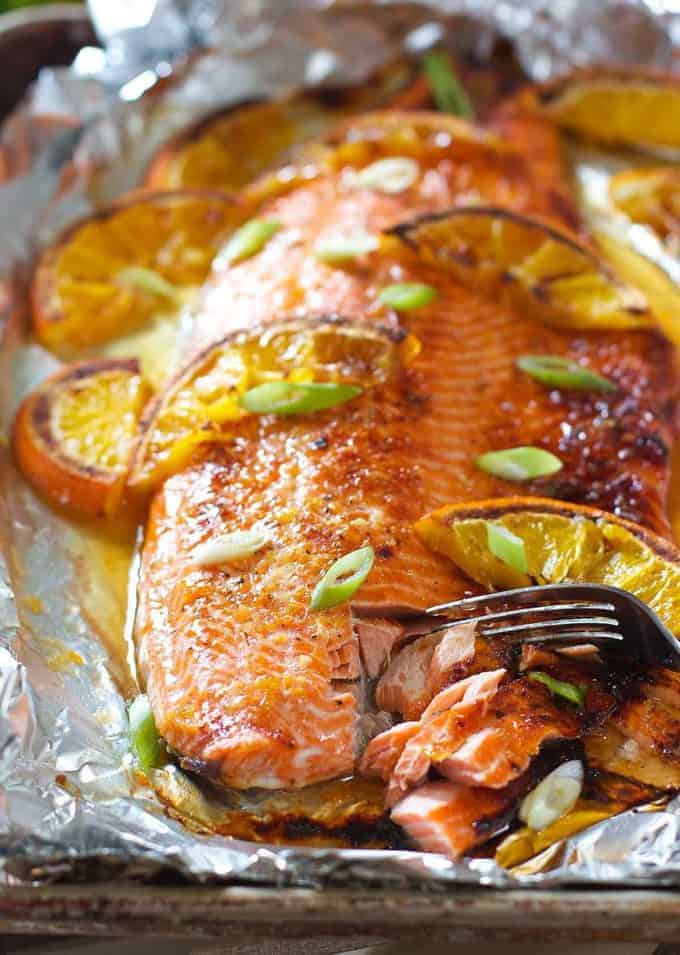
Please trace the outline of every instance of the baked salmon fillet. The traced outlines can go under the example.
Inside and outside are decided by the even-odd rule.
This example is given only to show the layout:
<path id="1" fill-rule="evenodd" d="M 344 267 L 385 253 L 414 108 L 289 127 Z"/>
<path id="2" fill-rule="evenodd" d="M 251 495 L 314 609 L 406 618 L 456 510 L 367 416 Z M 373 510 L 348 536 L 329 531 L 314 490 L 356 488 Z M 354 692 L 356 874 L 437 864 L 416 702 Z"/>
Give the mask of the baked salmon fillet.
<path id="1" fill-rule="evenodd" d="M 656 331 L 588 332 L 556 328 L 459 283 L 445 266 L 424 262 L 418 251 L 388 231 L 417 217 L 480 201 L 536 215 L 569 229 L 578 225 L 563 188 L 534 175 L 529 156 L 491 135 L 437 114 L 377 114 L 343 126 L 302 168 L 289 168 L 246 191 L 243 202 L 258 202 L 256 216 L 277 221 L 279 229 L 257 255 L 236 264 L 218 260 L 203 298 L 189 350 L 193 354 L 246 330 L 256 335 L 284 319 L 370 324 L 397 343 L 412 334 L 421 349 L 380 384 L 338 407 L 303 416 L 252 415 L 234 424 L 231 439 L 201 451 L 187 467 L 167 479 L 152 501 L 142 556 L 136 631 L 139 662 L 160 734 L 185 765 L 229 787 L 295 788 L 354 773 L 366 741 L 364 716 L 374 708 L 365 678 L 378 676 L 394 650 L 411 638 L 400 618 L 471 591 L 473 585 L 444 558 L 427 550 L 412 528 L 422 515 L 448 503 L 509 496 L 517 485 L 479 470 L 474 460 L 486 451 L 533 444 L 560 456 L 561 472 L 526 483 L 526 494 L 591 503 L 668 534 L 665 506 L 673 425 L 674 384 L 671 348 Z M 571 357 L 617 383 L 615 392 L 553 392 L 517 370 L 516 359 L 526 353 Z M 310 610 L 311 592 L 333 561 L 367 544 L 376 551 L 373 570 L 350 601 L 324 611 Z M 463 673 L 464 638 L 440 652 L 426 699 L 390 708 L 422 721 L 422 707 L 452 679 L 505 668 L 488 649 L 483 663 Z M 203 544 L 228 533 L 267 527 L 268 546 L 236 562 L 205 566 L 197 557 Z M 413 182 L 398 191 L 356 185 L 356 171 L 387 157 L 406 157 L 416 164 Z M 451 779 L 420 795 L 448 819 L 464 781 L 484 781 L 483 773 L 466 772 L 457 744 L 442 759 Z M 379 303 L 379 289 L 396 282 L 423 282 L 437 291 L 433 301 L 411 312 L 398 312 Z M 379 248 L 349 262 L 330 264 L 316 253 L 320 245 L 357 233 L 388 236 Z M 546 733 L 537 733 L 515 772 L 504 765 L 497 778 L 512 786 L 544 738 L 578 736 L 579 726 L 554 714 L 546 698 Z M 538 705 L 548 692 L 516 682 L 496 690 L 510 707 L 514 695 Z M 398 773 L 401 797 L 427 777 Z M 500 791 L 485 796 L 489 811 L 508 802 Z M 495 719 L 493 741 L 502 741 L 511 724 Z M 414 805 L 404 803 L 395 815 L 409 818 Z M 415 749 L 407 727 L 398 743 Z M 476 732 L 484 730 L 482 710 L 475 717 Z M 420 666 L 430 670 L 434 648 Z"/>

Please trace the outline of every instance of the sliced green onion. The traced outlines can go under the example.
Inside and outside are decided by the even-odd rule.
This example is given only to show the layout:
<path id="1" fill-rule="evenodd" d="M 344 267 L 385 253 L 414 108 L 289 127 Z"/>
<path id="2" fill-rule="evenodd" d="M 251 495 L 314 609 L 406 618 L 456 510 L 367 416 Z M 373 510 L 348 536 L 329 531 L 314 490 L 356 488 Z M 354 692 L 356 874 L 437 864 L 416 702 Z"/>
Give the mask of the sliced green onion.
<path id="1" fill-rule="evenodd" d="M 522 446 L 514 448 L 487 453 L 477 458 L 476 464 L 478 468 L 492 475 L 513 481 L 523 481 L 553 474 L 559 471 L 563 465 L 560 459 L 551 453 L 540 448 L 529 446 Z"/>
<path id="2" fill-rule="evenodd" d="M 349 600 L 365 580 L 370 572 L 374 562 L 374 549 L 370 546 L 365 546 L 341 557 L 332 565 L 316 586 L 313 592 L 310 606 L 313 611 L 328 609 Z"/>
<path id="3" fill-rule="evenodd" d="M 474 118 L 474 110 L 471 102 L 462 84 L 455 73 L 451 59 L 448 54 L 441 51 L 431 51 L 424 56 L 423 61 L 425 71 L 437 108 L 441 111 L 464 117 L 470 119 Z"/>
<path id="4" fill-rule="evenodd" d="M 487 546 L 491 553 L 513 569 L 524 574 L 528 574 L 528 567 L 524 542 L 522 538 L 514 534 L 502 525 L 490 522 L 486 523 L 487 536 Z"/>
<path id="5" fill-rule="evenodd" d="M 378 249 L 379 245 L 378 239 L 374 236 L 364 232 L 359 232 L 351 235 L 339 236 L 321 241 L 315 247 L 314 252 L 315 256 L 319 261 L 329 264 L 337 264 L 349 261 Z"/>
<path id="6" fill-rule="evenodd" d="M 247 222 L 236 231 L 219 257 L 228 263 L 235 263 L 251 257 L 261 250 L 280 227 L 280 223 L 276 220 L 262 219 L 255 218 Z"/>
<path id="7" fill-rule="evenodd" d="M 248 531 L 237 531 L 207 540 L 195 548 L 191 555 L 192 561 L 201 566 L 211 566 L 250 556 L 266 546 L 271 541 L 269 536 L 264 530 L 250 530 Z"/>
<path id="8" fill-rule="evenodd" d="M 133 286 L 146 293 L 170 300 L 176 303 L 180 301 L 181 297 L 178 289 L 157 272 L 151 269 L 139 266 L 132 266 L 122 269 L 117 276 L 118 282 L 124 285 Z"/>
<path id="9" fill-rule="evenodd" d="M 547 776 L 523 799 L 518 812 L 518 818 L 531 829 L 539 832 L 551 825 L 574 808 L 583 788 L 584 770 L 581 760 L 572 760 L 560 765 Z"/>
<path id="10" fill-rule="evenodd" d="M 585 689 L 574 684 L 556 679 L 542 671 L 529 671 L 527 677 L 545 685 L 554 696 L 558 696 L 579 707 L 582 707 L 585 700 L 586 693 Z"/>
<path id="11" fill-rule="evenodd" d="M 392 194 L 400 193 L 411 187 L 417 180 L 420 174 L 420 167 L 416 161 L 407 157 L 389 157 L 377 161 L 357 172 L 353 180 L 353 185 L 358 188 L 372 189 L 383 193 Z"/>
<path id="12" fill-rule="evenodd" d="M 160 767 L 165 763 L 165 750 L 159 735 L 147 695 L 143 694 L 136 697 L 134 701 L 130 704 L 128 714 L 132 744 L 142 769 L 147 770 Z"/>
<path id="13" fill-rule="evenodd" d="M 275 381 L 264 383 L 249 390 L 240 397 L 240 404 L 245 410 L 260 414 L 304 414 L 326 409 L 350 400 L 360 394 L 363 389 L 357 386 L 328 383 Z"/>
<path id="14" fill-rule="evenodd" d="M 384 287 L 378 295 L 378 301 L 398 311 L 406 311 L 426 306 L 436 298 L 437 292 L 435 288 L 429 285 L 421 283 L 398 283 Z"/>
<path id="15" fill-rule="evenodd" d="M 582 366 L 572 361 L 559 356 L 543 355 L 523 355 L 516 362 L 518 368 L 543 384 L 557 388 L 577 390 L 590 390 L 604 392 L 610 392 L 616 390 L 616 386 L 609 380 Z"/>

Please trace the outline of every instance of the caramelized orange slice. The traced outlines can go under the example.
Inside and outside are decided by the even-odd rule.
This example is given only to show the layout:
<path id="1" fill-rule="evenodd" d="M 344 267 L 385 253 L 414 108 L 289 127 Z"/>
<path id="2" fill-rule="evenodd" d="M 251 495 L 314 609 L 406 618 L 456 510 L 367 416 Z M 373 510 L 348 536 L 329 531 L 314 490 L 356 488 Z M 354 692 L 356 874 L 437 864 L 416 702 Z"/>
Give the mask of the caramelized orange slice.
<path id="1" fill-rule="evenodd" d="M 423 517 L 416 525 L 416 531 L 430 548 L 449 557 L 470 577 L 489 589 L 527 586 L 533 583 L 592 582 L 628 590 L 650 606 L 673 633 L 680 634 L 680 553 L 671 543 L 640 526 L 595 508 L 542 498 L 512 497 L 445 506 Z M 519 541 L 524 553 L 526 573 L 494 554 L 489 545 L 489 525 Z"/>
<path id="2" fill-rule="evenodd" d="M 234 424 L 246 414 L 238 400 L 245 391 L 263 383 L 274 380 L 333 382 L 369 387 L 385 380 L 397 361 L 407 363 L 414 350 L 414 339 L 409 336 L 402 342 L 396 341 L 386 332 L 378 328 L 342 320 L 331 321 L 320 319 L 316 321 L 293 321 L 280 323 L 246 333 L 231 334 L 193 359 L 149 405 L 143 417 L 131 472 L 131 485 L 140 490 L 148 490 L 185 465 L 199 445 L 231 440 Z"/>
<path id="3" fill-rule="evenodd" d="M 542 221 L 499 208 L 478 206 L 458 209 L 442 214 L 434 214 L 397 227 L 392 233 L 415 250 L 427 261 L 450 270 L 463 284 L 509 300 L 550 324 L 581 329 L 626 329 L 649 325 L 652 320 L 647 301 L 641 292 L 620 282 L 595 253 L 568 233 L 558 230 Z"/>
<path id="4" fill-rule="evenodd" d="M 559 127 L 586 139 L 610 146 L 627 146 L 645 150 L 680 149 L 680 80 L 675 76 L 638 70 L 611 70 L 596 68 L 574 72 L 550 83 L 537 90 L 538 102 Z"/>
<path id="5" fill-rule="evenodd" d="M 393 102 L 420 105 L 428 95 L 421 82 L 413 84 L 418 72 L 416 63 L 400 60 L 387 66 L 369 81 L 355 88 L 304 93 L 273 102 L 247 102 L 215 111 L 180 132 L 161 147 L 149 166 L 145 179 L 147 186 L 163 189 L 206 188 L 233 191 L 239 190 L 264 172 L 286 162 L 294 152 L 294 147 L 306 141 L 319 138 L 342 116 Z"/>
<path id="6" fill-rule="evenodd" d="M 120 505 L 128 470 L 130 455 L 139 418 L 148 396 L 148 389 L 141 376 L 137 359 L 101 359 L 64 367 L 45 381 L 24 400 L 17 415 L 14 432 L 14 451 L 20 468 L 27 480 L 51 502 L 86 517 L 111 516 Z"/>
<path id="7" fill-rule="evenodd" d="M 242 217 L 239 206 L 222 195 L 213 193 L 180 192 L 176 193 L 134 194 L 70 227 L 41 254 L 35 267 L 31 290 L 34 327 L 39 341 L 59 354 L 68 355 L 125 334 L 145 324 L 156 314 L 177 310 L 191 290 L 202 283 L 225 236 Z"/>
<path id="8" fill-rule="evenodd" d="M 651 166 L 626 170 L 613 176 L 609 185 L 609 195 L 614 206 L 634 222 L 648 226 L 662 239 L 672 244 L 675 251 L 680 249 L 680 168 L 669 166 Z"/>

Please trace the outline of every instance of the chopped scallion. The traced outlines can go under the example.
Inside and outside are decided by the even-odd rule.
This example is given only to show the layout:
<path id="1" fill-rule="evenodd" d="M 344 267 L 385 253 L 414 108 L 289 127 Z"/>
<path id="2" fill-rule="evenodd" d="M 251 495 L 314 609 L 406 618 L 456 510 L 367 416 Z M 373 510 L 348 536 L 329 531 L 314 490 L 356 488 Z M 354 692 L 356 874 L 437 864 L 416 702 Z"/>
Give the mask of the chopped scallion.
<path id="1" fill-rule="evenodd" d="M 194 549 L 191 556 L 193 561 L 200 566 L 210 566 L 235 560 L 252 555 L 267 545 L 270 539 L 269 535 L 262 530 L 253 529 L 246 531 L 236 531 L 217 537 L 208 539 Z"/>
<path id="2" fill-rule="evenodd" d="M 417 162 L 411 158 L 395 156 L 379 160 L 365 167 L 355 174 L 353 181 L 354 187 L 369 189 L 389 194 L 395 194 L 400 193 L 411 187 L 417 180 L 420 173 L 420 168 Z"/>
<path id="3" fill-rule="evenodd" d="M 523 481 L 550 475 L 559 471 L 563 466 L 561 460 L 548 451 L 532 446 L 522 446 L 488 453 L 477 458 L 477 467 L 489 474 L 512 481 Z"/>
<path id="4" fill-rule="evenodd" d="M 378 295 L 378 301 L 398 311 L 406 311 L 426 306 L 436 298 L 437 293 L 435 288 L 427 284 L 415 283 L 398 283 L 384 287 Z"/>
<path id="5" fill-rule="evenodd" d="M 320 241 L 315 247 L 314 252 L 316 258 L 320 261 L 331 265 L 344 263 L 374 251 L 379 247 L 378 239 L 374 236 L 363 232 L 359 232 L 351 235 L 339 236 Z"/>
<path id="6" fill-rule="evenodd" d="M 527 675 L 529 679 L 539 682 L 545 685 L 554 696 L 558 696 L 581 708 L 585 700 L 586 692 L 583 688 L 571 683 L 559 680 L 542 671 L 530 671 Z"/>
<path id="7" fill-rule="evenodd" d="M 328 609 L 345 602 L 351 598 L 365 580 L 370 572 L 374 562 L 374 549 L 370 546 L 366 546 L 345 555 L 335 561 L 316 586 L 313 592 L 310 607 L 315 611 Z"/>
<path id="8" fill-rule="evenodd" d="M 331 383 L 274 381 L 259 385 L 245 392 L 239 399 L 241 407 L 250 412 L 261 414 L 276 414 L 281 415 L 310 413 L 322 410 L 347 402 L 361 393 L 363 388 L 351 385 Z"/>
<path id="9" fill-rule="evenodd" d="M 514 534 L 502 525 L 487 521 L 486 527 L 487 533 L 487 545 L 491 553 L 506 564 L 520 573 L 528 574 L 528 567 L 524 542 L 522 538 Z"/>
<path id="10" fill-rule="evenodd" d="M 568 359 L 559 356 L 543 355 L 523 355 L 516 362 L 518 368 L 539 382 L 548 386 L 562 389 L 579 390 L 590 390 L 602 392 L 610 392 L 616 390 L 616 386 L 606 378 Z"/>
<path id="11" fill-rule="evenodd" d="M 437 108 L 441 111 L 464 117 L 470 119 L 474 118 L 474 110 L 471 102 L 463 86 L 455 72 L 450 56 L 442 51 L 434 50 L 427 53 L 423 59 L 424 68 Z"/>
<path id="12" fill-rule="evenodd" d="M 232 264 L 251 257 L 261 250 L 280 227 L 280 223 L 274 220 L 254 218 L 248 221 L 235 232 L 220 255 L 220 259 Z"/>
<path id="13" fill-rule="evenodd" d="M 160 767 L 165 763 L 165 751 L 157 729 L 153 713 L 147 696 L 143 694 L 136 697 L 129 707 L 128 714 L 132 744 L 142 769 L 147 770 Z"/>
<path id="14" fill-rule="evenodd" d="M 162 275 L 151 269 L 139 266 L 130 266 L 121 270 L 117 275 L 117 279 L 120 284 L 135 287 L 148 294 L 167 299 L 178 304 L 181 298 L 177 288 L 166 280 Z"/>

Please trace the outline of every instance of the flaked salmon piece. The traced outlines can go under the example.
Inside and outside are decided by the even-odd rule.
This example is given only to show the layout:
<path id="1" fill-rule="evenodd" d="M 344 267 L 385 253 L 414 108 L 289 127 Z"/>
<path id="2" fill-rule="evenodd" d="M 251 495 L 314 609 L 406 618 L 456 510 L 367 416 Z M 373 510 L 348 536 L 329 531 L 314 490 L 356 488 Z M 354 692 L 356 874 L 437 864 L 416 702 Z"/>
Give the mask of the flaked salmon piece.
<path id="1" fill-rule="evenodd" d="M 503 815 L 512 805 L 514 797 L 499 791 L 463 786 L 448 782 L 431 782 L 423 785 L 399 801 L 392 810 L 391 819 L 402 827 L 419 848 L 425 851 L 441 853 L 452 859 L 456 859 L 475 846 L 490 839 L 505 826 Z"/>
<path id="2" fill-rule="evenodd" d="M 556 738 L 574 738 L 580 734 L 583 722 L 581 716 L 556 706 L 546 688 L 531 681 L 520 678 L 499 686 L 489 695 L 467 691 L 460 702 L 421 721 L 421 731 L 407 743 L 390 780 L 386 801 L 391 806 L 405 793 L 419 785 L 432 767 L 452 781 L 501 789 L 524 772 L 545 741 Z M 443 693 L 449 694 L 461 684 L 455 684 Z M 483 674 L 469 679 L 481 681 Z"/>
<path id="3" fill-rule="evenodd" d="M 404 632 L 404 626 L 401 622 L 382 617 L 356 617 L 354 623 L 355 631 L 357 635 L 362 659 L 366 675 L 371 679 L 377 678 L 390 658 L 394 647 L 402 637 Z"/>
<path id="4" fill-rule="evenodd" d="M 386 794 L 386 806 L 391 807 L 409 791 L 424 782 L 433 763 L 431 756 L 432 743 L 440 734 L 440 725 L 449 719 L 455 724 L 461 725 L 474 714 L 480 717 L 486 712 L 489 702 L 495 698 L 499 685 L 506 673 L 504 668 L 493 672 L 477 674 L 452 685 L 437 695 L 424 712 L 419 724 L 419 730 L 406 742 L 394 768 Z"/>
<path id="5" fill-rule="evenodd" d="M 464 677 L 467 672 L 467 666 L 475 657 L 476 641 L 475 637 L 477 626 L 472 622 L 463 622 L 445 630 L 433 653 L 428 672 L 428 690 L 432 698 L 448 684 Z"/>
<path id="6" fill-rule="evenodd" d="M 336 680 L 355 680 L 360 677 L 362 670 L 358 642 L 351 633 L 351 639 L 346 640 L 335 647 L 329 645 L 329 659 L 331 667 L 331 679 Z"/>
<path id="7" fill-rule="evenodd" d="M 418 639 L 404 648 L 393 658 L 376 686 L 376 702 L 379 708 L 395 713 L 399 713 L 407 720 L 418 719 L 432 696 L 429 691 L 429 672 L 435 651 L 442 638 L 440 633 Z"/>
<path id="8" fill-rule="evenodd" d="M 406 743 L 419 731 L 420 725 L 418 721 L 406 721 L 396 725 L 374 737 L 368 744 L 362 756 L 358 766 L 358 772 L 362 775 L 379 778 L 386 782 L 390 777 Z"/>

